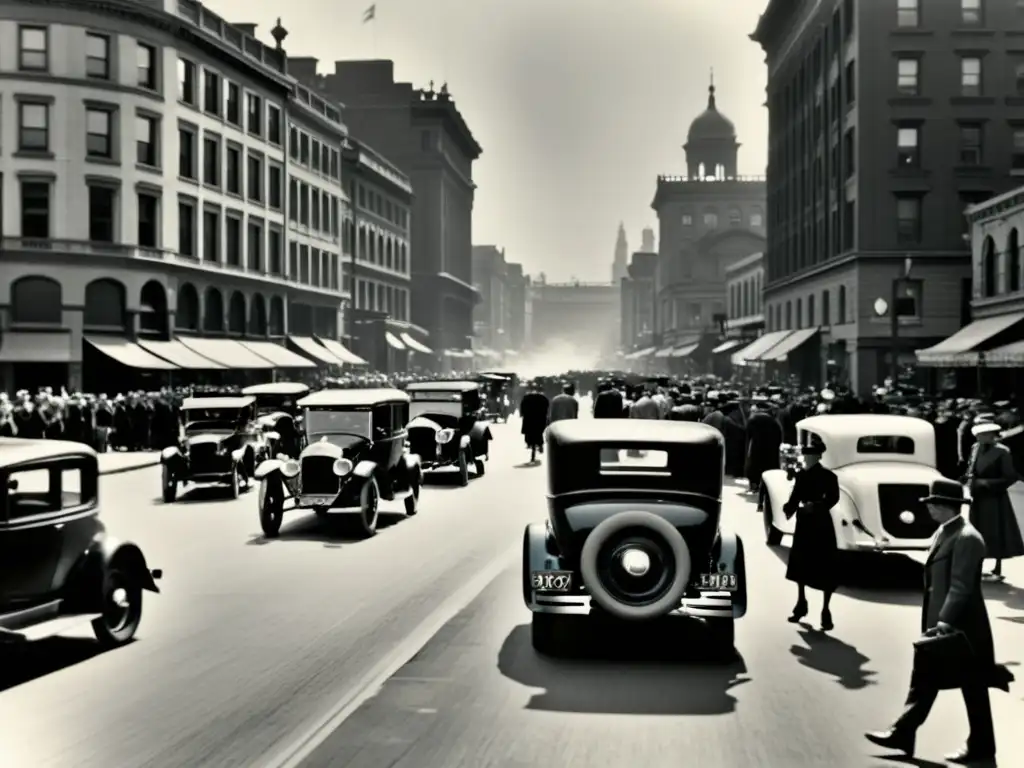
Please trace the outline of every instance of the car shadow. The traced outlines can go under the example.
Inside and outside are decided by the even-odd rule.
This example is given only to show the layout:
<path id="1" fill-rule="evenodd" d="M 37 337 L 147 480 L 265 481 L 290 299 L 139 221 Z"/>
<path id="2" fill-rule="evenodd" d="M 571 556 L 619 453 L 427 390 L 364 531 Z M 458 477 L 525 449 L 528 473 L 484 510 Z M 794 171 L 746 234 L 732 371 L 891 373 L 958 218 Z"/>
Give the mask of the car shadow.
<path id="1" fill-rule="evenodd" d="M 985 598 L 998 600 L 1011 610 L 1024 611 L 1024 589 L 1019 588 L 1005 582 L 983 582 L 982 589 Z"/>
<path id="2" fill-rule="evenodd" d="M 339 519 L 322 521 L 313 514 L 305 514 L 286 521 L 282 526 L 277 538 L 269 538 L 262 534 L 255 534 L 245 543 L 250 546 L 262 546 L 282 542 L 311 542 L 323 544 L 325 548 L 342 548 L 343 546 L 369 540 L 352 533 L 345 520 Z M 380 511 L 377 528 L 378 535 L 407 518 L 406 514 L 400 512 Z"/>
<path id="3" fill-rule="evenodd" d="M 542 461 L 538 460 L 529 461 L 514 465 L 513 468 L 518 469 L 527 469 L 539 467 L 543 465 Z"/>
<path id="4" fill-rule="evenodd" d="M 804 666 L 834 677 L 839 684 L 850 690 L 859 690 L 874 684 L 876 671 L 865 669 L 865 665 L 872 661 L 855 647 L 840 640 L 834 636 L 815 629 L 803 623 L 798 633 L 805 646 L 793 644 L 789 652 Z"/>
<path id="5" fill-rule="evenodd" d="M 45 676 L 80 664 L 108 652 L 96 640 L 89 638 L 54 637 L 30 643 L 0 645 L 0 693 Z M 133 641 L 120 648 L 127 647 Z"/>
<path id="6" fill-rule="evenodd" d="M 446 491 L 458 489 L 462 487 L 459 483 L 459 472 L 455 469 L 442 469 L 439 471 L 434 471 L 424 472 L 422 476 L 422 486 L 438 490 Z M 471 485 L 477 477 L 471 466 L 469 476 L 469 481 Z"/>
<path id="7" fill-rule="evenodd" d="M 917 768 L 947 768 L 948 763 L 933 761 L 901 754 L 873 755 L 873 759 L 898 765 L 913 766 Z"/>
<path id="8" fill-rule="evenodd" d="M 208 503 L 216 501 L 232 501 L 229 487 L 225 485 L 198 485 L 180 489 L 176 500 L 170 504 L 187 504 Z M 240 491 L 240 497 L 243 497 L 256 488 L 255 484 L 248 486 L 241 486 Z M 158 496 L 154 498 L 154 503 L 161 505 L 169 505 Z"/>
<path id="9" fill-rule="evenodd" d="M 635 642 L 623 642 L 624 632 L 580 634 L 579 642 L 573 644 L 573 658 L 555 659 L 542 656 L 532 649 L 530 625 L 516 626 L 505 640 L 499 652 L 497 666 L 503 676 L 522 685 L 543 690 L 530 698 L 527 710 L 594 714 L 689 715 L 718 715 L 734 712 L 738 700 L 729 691 L 750 681 L 744 661 L 734 653 L 728 662 L 717 661 L 702 646 L 700 632 L 683 620 L 672 620 L 671 624 L 687 625 L 645 634 Z M 691 652 L 681 653 L 680 648 L 687 648 Z"/>
<path id="10" fill-rule="evenodd" d="M 897 553 L 851 553 L 841 552 L 839 569 L 840 594 L 865 602 L 910 606 L 920 606 L 923 594 L 923 564 L 905 555 Z M 770 547 L 771 552 L 784 564 L 788 564 L 790 548 L 786 546 Z"/>

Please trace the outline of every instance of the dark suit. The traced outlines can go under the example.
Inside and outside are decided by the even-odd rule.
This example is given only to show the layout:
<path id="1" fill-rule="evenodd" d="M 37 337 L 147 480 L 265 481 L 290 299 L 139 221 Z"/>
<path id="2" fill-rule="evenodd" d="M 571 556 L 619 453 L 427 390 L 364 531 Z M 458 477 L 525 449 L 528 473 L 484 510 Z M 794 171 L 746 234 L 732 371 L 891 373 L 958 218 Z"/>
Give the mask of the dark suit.
<path id="1" fill-rule="evenodd" d="M 624 404 L 622 393 L 616 389 L 609 389 L 598 393 L 594 400 L 593 415 L 594 418 L 623 418 Z"/>
<path id="2" fill-rule="evenodd" d="M 994 665 L 994 647 L 991 627 L 981 588 L 982 562 L 985 556 L 985 543 L 978 531 L 963 518 L 955 518 L 939 530 L 929 552 L 924 569 L 924 597 L 922 609 L 922 632 L 927 632 L 942 622 L 964 632 L 975 652 L 982 672 L 974 683 L 962 689 L 970 728 L 968 749 L 981 755 L 995 754 L 995 740 L 986 674 Z M 914 731 L 924 723 L 935 701 L 938 691 L 933 685 L 915 675 L 912 679 L 904 711 L 893 727 L 898 730 Z"/>

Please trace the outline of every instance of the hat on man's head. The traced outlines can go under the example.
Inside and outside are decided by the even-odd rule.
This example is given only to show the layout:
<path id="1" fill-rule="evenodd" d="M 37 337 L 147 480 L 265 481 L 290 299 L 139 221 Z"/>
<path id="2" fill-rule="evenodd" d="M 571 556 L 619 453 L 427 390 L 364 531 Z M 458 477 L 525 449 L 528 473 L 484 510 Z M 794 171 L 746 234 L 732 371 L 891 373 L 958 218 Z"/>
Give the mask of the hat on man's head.
<path id="1" fill-rule="evenodd" d="M 1002 432 L 1002 427 L 998 424 L 987 421 L 982 421 L 972 426 L 971 431 L 972 435 L 976 437 L 980 435 L 989 434 L 996 434 Z"/>
<path id="2" fill-rule="evenodd" d="M 821 440 L 816 440 L 809 444 L 801 447 L 800 451 L 802 455 L 820 456 L 826 452 L 826 446 Z"/>
<path id="3" fill-rule="evenodd" d="M 929 495 L 920 499 L 921 503 L 942 504 L 952 506 L 960 506 L 970 502 L 966 497 L 964 487 L 958 482 L 946 479 L 939 479 L 932 482 Z"/>

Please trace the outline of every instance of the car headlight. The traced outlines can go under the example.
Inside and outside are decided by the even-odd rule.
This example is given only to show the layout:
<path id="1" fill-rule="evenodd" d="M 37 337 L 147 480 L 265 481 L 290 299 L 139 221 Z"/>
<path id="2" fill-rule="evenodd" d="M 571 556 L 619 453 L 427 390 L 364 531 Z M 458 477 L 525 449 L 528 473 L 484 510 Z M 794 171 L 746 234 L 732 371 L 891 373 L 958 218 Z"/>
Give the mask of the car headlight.
<path id="1" fill-rule="evenodd" d="M 280 434 L 273 430 L 269 430 L 264 433 L 265 438 L 269 440 L 276 440 L 280 439 Z"/>
<path id="2" fill-rule="evenodd" d="M 435 440 L 437 444 L 448 444 L 454 437 L 454 429 L 446 428 L 437 432 L 435 436 Z"/>
<path id="3" fill-rule="evenodd" d="M 297 476 L 300 471 L 300 466 L 298 462 L 293 460 L 289 460 L 282 465 L 281 472 L 285 477 L 291 478 Z"/>
<path id="4" fill-rule="evenodd" d="M 333 465 L 333 471 L 336 476 L 343 477 L 351 473 L 353 469 L 353 465 L 350 460 L 343 458 L 338 458 Z"/>
<path id="5" fill-rule="evenodd" d="M 218 445 L 217 454 L 221 456 L 226 455 L 229 451 L 229 447 L 225 444 Z"/>

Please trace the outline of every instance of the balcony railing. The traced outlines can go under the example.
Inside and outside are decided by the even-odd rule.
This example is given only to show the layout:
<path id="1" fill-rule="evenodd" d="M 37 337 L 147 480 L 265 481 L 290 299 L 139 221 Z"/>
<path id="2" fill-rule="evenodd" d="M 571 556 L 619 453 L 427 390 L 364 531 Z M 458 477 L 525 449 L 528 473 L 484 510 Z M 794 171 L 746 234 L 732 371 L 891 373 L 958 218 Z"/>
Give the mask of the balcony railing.
<path id="1" fill-rule="evenodd" d="M 682 183 L 697 182 L 706 183 L 739 182 L 767 182 L 767 177 L 763 175 L 738 175 L 719 178 L 715 177 L 691 177 L 684 175 L 658 175 L 658 183 Z"/>

